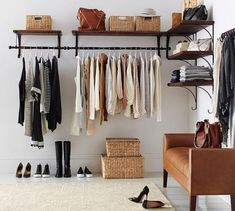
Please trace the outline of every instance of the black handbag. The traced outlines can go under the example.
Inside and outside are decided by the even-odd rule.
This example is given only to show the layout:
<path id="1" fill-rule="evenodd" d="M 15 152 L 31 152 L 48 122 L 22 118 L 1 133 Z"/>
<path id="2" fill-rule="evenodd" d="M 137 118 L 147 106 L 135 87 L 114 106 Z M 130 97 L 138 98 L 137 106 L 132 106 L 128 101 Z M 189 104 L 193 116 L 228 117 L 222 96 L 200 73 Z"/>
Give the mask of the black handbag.
<path id="1" fill-rule="evenodd" d="M 200 5 L 194 8 L 188 8 L 184 10 L 183 16 L 183 20 L 207 20 L 208 16 L 208 12 L 205 5 Z"/>

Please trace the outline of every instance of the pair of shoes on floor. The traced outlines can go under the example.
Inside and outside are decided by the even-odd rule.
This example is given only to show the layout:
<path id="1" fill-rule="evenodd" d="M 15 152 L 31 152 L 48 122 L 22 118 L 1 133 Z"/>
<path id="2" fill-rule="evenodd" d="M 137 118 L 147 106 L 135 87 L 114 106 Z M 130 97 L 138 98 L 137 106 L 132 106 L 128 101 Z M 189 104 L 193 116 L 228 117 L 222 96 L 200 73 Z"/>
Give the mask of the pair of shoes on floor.
<path id="1" fill-rule="evenodd" d="M 146 185 L 140 193 L 138 197 L 133 197 L 128 199 L 131 201 L 137 203 L 142 203 L 143 208 L 147 209 L 158 208 L 163 207 L 165 204 L 163 202 L 159 201 L 152 201 L 148 200 L 149 189 Z M 146 198 L 143 202 L 143 200 L 146 195 Z"/>
<path id="2" fill-rule="evenodd" d="M 24 174 L 22 173 L 23 169 L 23 165 L 24 164 L 20 163 L 19 164 L 16 171 L 16 177 L 18 178 L 22 178 L 22 176 L 25 178 L 29 178 L 31 175 L 31 167 L 30 163 L 27 163 L 26 167 L 25 168 Z"/>
<path id="3" fill-rule="evenodd" d="M 77 177 L 79 178 L 88 177 L 86 178 L 91 178 L 93 175 L 91 171 L 86 167 L 85 166 L 84 172 L 82 168 L 83 167 L 80 167 L 77 173 Z"/>
<path id="4" fill-rule="evenodd" d="M 37 166 L 36 173 L 34 175 L 35 178 L 41 178 L 41 177 L 45 178 L 49 178 L 50 177 L 50 173 L 49 166 L 48 164 L 45 165 L 43 173 L 42 172 L 42 165 L 40 164 L 38 165 Z"/>

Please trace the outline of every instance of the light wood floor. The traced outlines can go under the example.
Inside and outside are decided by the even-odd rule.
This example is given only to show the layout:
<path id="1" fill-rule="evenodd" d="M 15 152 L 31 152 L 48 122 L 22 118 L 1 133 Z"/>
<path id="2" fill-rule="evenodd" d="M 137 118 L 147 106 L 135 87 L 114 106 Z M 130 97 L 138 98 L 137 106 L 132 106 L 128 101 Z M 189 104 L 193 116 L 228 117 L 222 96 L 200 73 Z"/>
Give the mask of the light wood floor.
<path id="1" fill-rule="evenodd" d="M 154 182 L 160 189 L 169 200 L 172 204 L 175 207 L 176 211 L 189 211 L 189 200 L 187 192 L 182 188 L 179 185 L 173 178 L 169 177 L 168 182 L 168 188 L 162 188 L 162 173 L 147 173 L 145 178 L 140 180 L 150 180 Z M 226 202 L 219 196 L 200 196 L 197 205 L 197 211 L 230 211 L 230 205 Z M 48 179 L 42 179 L 44 178 L 37 179 L 32 177 L 28 179 L 16 179 L 14 175 L 0 175 L 0 184 L 6 184 L 29 183 L 43 183 L 47 182 L 49 183 L 76 182 L 77 180 L 76 176 L 69 178 L 63 178 L 59 179 L 52 177 Z M 102 180 L 101 175 L 96 175 L 90 179 L 84 179 L 84 182 L 90 182 L 95 181 Z"/>

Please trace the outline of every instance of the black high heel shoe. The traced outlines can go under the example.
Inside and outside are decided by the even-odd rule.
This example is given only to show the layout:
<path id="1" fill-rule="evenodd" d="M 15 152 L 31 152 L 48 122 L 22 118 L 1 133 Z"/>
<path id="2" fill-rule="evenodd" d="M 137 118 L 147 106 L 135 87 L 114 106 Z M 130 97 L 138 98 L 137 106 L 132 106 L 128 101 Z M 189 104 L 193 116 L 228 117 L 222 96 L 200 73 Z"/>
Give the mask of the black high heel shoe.
<path id="1" fill-rule="evenodd" d="M 26 178 L 29 178 L 31 175 L 31 167 L 30 163 L 27 163 L 24 173 L 24 175 L 22 175 Z"/>
<path id="2" fill-rule="evenodd" d="M 142 203 L 143 208 L 147 209 L 158 208 L 163 207 L 165 204 L 163 202 L 159 201 L 152 201 L 144 200 L 143 205 Z"/>
<path id="3" fill-rule="evenodd" d="M 146 195 L 146 200 L 147 200 L 149 192 L 149 190 L 148 186 L 145 186 L 143 190 L 141 192 L 138 197 L 135 197 L 129 198 L 129 200 L 135 202 L 135 203 L 139 203 L 142 202 L 144 196 Z"/>
<path id="4" fill-rule="evenodd" d="M 20 163 L 19 164 L 16 171 L 16 177 L 18 178 L 22 178 L 22 173 L 23 165 L 24 164 Z"/>

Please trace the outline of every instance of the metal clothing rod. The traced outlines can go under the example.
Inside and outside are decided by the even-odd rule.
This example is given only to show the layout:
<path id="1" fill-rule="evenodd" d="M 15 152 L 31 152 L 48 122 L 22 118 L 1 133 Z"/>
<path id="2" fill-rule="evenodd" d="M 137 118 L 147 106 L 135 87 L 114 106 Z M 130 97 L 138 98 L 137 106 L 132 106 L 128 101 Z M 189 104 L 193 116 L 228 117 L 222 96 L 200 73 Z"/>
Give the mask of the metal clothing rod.
<path id="1" fill-rule="evenodd" d="M 158 49 L 162 50 L 166 50 L 168 48 L 160 47 L 161 48 L 155 47 L 76 47 L 78 48 L 74 47 L 67 47 L 66 51 L 67 50 L 75 49 L 82 50 L 160 50 Z"/>
<path id="2" fill-rule="evenodd" d="M 45 50 L 54 49 L 61 49 L 66 50 L 66 47 L 60 47 L 46 46 L 9 46 L 9 49 L 41 49 Z"/>
<path id="3" fill-rule="evenodd" d="M 62 47 L 44 46 L 9 46 L 9 49 L 45 49 L 43 50 L 54 49 L 71 50 L 77 49 L 80 50 L 160 50 L 167 50 L 167 48 L 161 47 L 160 48 L 156 47 L 74 47 L 66 46 Z M 169 48 L 168 48 L 169 50 L 171 49 Z"/>

